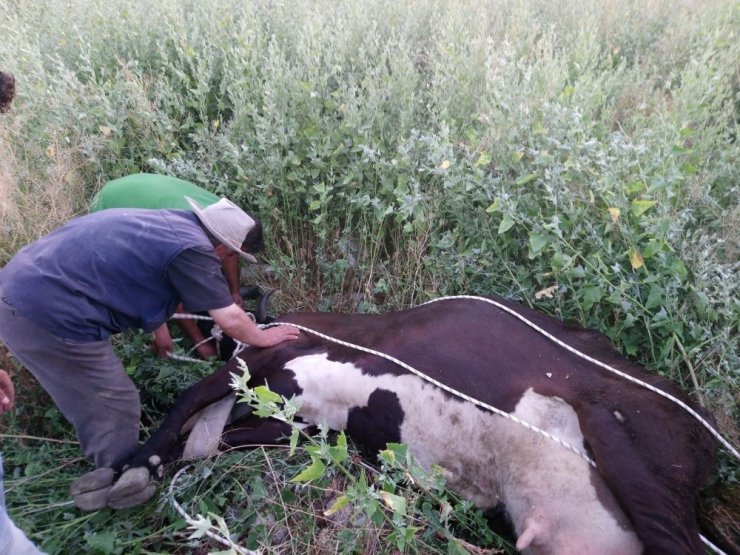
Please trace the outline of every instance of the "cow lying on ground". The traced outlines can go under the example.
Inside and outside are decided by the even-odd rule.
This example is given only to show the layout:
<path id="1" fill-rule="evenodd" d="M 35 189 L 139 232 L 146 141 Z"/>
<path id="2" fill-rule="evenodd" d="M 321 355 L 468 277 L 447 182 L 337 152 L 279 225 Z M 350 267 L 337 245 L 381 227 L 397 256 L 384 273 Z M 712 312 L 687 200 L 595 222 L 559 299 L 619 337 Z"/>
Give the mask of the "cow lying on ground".
<path id="1" fill-rule="evenodd" d="M 452 389 L 504 411 L 546 431 L 593 458 L 595 468 L 571 450 L 500 415 L 494 414 L 439 388 L 387 359 L 304 333 L 297 340 L 266 349 L 248 348 L 239 355 L 250 369 L 252 386 L 263 385 L 301 404 L 299 417 L 309 423 L 324 423 L 372 449 L 384 449 L 387 442 L 404 442 L 422 465 L 439 464 L 448 471 L 448 486 L 486 509 L 503 503 L 516 530 L 518 549 L 533 553 L 604 554 L 658 553 L 671 555 L 703 552 L 695 512 L 699 490 L 715 465 L 716 441 L 706 428 L 677 404 L 573 354 L 507 312 L 483 300 L 456 298 L 397 312 L 374 315 L 299 313 L 286 315 L 277 321 L 298 324 L 338 339 L 377 350 L 402 361 Z M 183 423 L 197 410 L 231 393 L 230 373 L 239 371 L 236 359 L 183 393 L 162 425 L 129 464 L 156 472 L 174 455 Z M 569 328 L 563 322 L 511 302 L 495 299 L 576 350 L 665 391 L 703 413 L 671 381 L 649 373 L 620 356 L 600 333 Z M 286 424 L 248 414 L 225 431 L 221 440 L 227 447 L 271 443 L 289 432 Z"/>

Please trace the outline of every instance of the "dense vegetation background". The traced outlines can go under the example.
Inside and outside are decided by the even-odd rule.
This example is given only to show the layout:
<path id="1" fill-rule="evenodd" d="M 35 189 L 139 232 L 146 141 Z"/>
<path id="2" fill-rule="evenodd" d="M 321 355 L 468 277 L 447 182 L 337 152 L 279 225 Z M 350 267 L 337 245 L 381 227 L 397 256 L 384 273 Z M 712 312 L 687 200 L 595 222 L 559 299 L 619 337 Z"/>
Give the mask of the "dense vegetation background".
<path id="1" fill-rule="evenodd" d="M 266 223 L 270 271 L 248 279 L 282 288 L 273 309 L 380 311 L 409 306 L 444 294 L 500 294 L 607 334 L 624 354 L 678 381 L 716 415 L 721 432 L 737 445 L 740 354 L 738 344 L 739 147 L 737 137 L 740 109 L 740 8 L 730 0 L 563 0 L 475 0 L 253 1 L 90 0 L 33 2 L 6 0 L 0 5 L 0 68 L 17 76 L 18 98 L 9 113 L 0 116 L 0 266 L 19 248 L 85 210 L 90 198 L 105 181 L 137 171 L 163 172 L 190 180 L 240 203 Z M 222 514 L 238 542 L 283 553 L 487 550 L 497 545 L 477 513 L 438 490 L 399 489 L 408 501 L 407 520 L 396 520 L 398 507 L 369 495 L 345 521 L 326 520 L 319 505 L 338 487 L 331 472 L 308 489 L 286 482 L 307 457 L 278 450 L 229 455 L 198 465 L 194 484 L 185 494 L 194 512 Z M 68 427 L 27 373 L 15 371 L 20 395 L 14 417 L 4 419 L 3 447 L 11 515 L 50 553 L 204 552 L 217 546 L 202 539 L 189 540 L 184 521 L 163 501 L 123 514 L 82 515 L 66 504 L 69 481 L 85 469 Z M 178 391 L 209 369 L 155 361 L 146 351 L 146 338 L 132 334 L 116 343 L 143 392 L 151 426 Z M 705 511 L 724 529 L 737 528 L 737 465 L 724 455 L 705 497 Z M 377 516 L 384 506 L 394 514 L 390 523 Z"/>

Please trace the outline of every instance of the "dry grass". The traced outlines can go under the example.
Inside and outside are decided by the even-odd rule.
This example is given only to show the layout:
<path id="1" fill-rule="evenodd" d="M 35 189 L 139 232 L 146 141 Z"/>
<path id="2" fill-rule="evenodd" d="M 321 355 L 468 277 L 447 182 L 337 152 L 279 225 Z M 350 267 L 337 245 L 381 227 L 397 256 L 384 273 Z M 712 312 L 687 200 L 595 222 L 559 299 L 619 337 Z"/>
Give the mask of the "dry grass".
<path id="1" fill-rule="evenodd" d="M 82 204 L 85 187 L 79 174 L 82 164 L 77 148 L 57 141 L 43 152 L 32 152 L 32 144 L 22 155 L 13 146 L 8 136 L 14 131 L 12 126 L 0 128 L 0 220 L 2 224 L 0 231 L 0 260 L 3 264 L 21 247 L 48 233 L 83 211 Z M 36 157 L 35 164 L 30 165 L 28 155 Z"/>

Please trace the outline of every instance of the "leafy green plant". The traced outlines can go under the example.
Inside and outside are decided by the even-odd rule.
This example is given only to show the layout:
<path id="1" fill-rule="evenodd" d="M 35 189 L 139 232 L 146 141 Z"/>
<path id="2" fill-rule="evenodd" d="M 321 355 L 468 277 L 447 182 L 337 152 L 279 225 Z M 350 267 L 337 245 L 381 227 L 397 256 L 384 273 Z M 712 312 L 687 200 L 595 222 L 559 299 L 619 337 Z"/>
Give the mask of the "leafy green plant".
<path id="1" fill-rule="evenodd" d="M 332 504 L 324 512 L 324 516 L 331 517 L 344 509 L 352 511 L 348 519 L 356 521 L 368 520 L 385 531 L 385 542 L 403 552 L 415 552 L 422 546 L 439 538 L 448 543 L 447 552 L 468 553 L 463 546 L 466 542 L 456 537 L 456 527 L 469 534 L 476 534 L 478 541 L 501 548 L 506 543 L 493 535 L 481 520 L 470 519 L 466 513 L 472 510 L 471 504 L 463 502 L 445 490 L 444 469 L 437 467 L 427 469 L 420 467 L 404 444 L 390 444 L 379 454 L 380 470 L 369 475 L 363 466 L 358 476 L 354 471 L 345 433 L 340 432 L 332 444 L 327 426 L 319 425 L 319 434 L 309 436 L 293 421 L 300 408 L 294 401 L 269 390 L 266 386 L 248 387 L 250 376 L 246 363 L 239 361 L 241 375 L 232 374 L 232 387 L 238 394 L 238 402 L 247 403 L 258 417 L 275 419 L 291 424 L 290 455 L 295 454 L 301 435 L 306 443 L 303 448 L 310 458 L 310 463 L 291 478 L 290 482 L 302 485 L 326 483 L 332 474 L 341 474 L 345 490 L 337 492 Z"/>

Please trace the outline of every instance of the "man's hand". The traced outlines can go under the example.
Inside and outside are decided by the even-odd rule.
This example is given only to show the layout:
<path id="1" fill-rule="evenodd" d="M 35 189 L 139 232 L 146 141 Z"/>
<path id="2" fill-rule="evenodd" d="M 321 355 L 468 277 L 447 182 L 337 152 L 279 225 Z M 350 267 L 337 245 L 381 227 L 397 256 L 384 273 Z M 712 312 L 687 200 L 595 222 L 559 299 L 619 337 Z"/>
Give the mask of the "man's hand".
<path id="1" fill-rule="evenodd" d="M 167 358 L 169 353 L 173 353 L 173 343 L 172 338 L 166 323 L 156 329 L 153 333 L 153 343 L 152 347 L 159 358 Z"/>
<path id="2" fill-rule="evenodd" d="M 260 330 L 262 335 L 261 340 L 262 344 L 257 346 L 266 347 L 276 345 L 285 341 L 297 339 L 300 333 L 300 330 L 287 326 L 276 325 L 276 326 L 269 328 Z"/>
<path id="3" fill-rule="evenodd" d="M 276 345 L 284 341 L 293 340 L 299 336 L 300 331 L 296 328 L 285 326 L 278 326 L 266 329 L 260 329 L 246 313 L 233 304 L 225 308 L 212 310 L 208 312 L 214 320 L 223 330 L 227 334 L 241 342 L 257 347 L 268 347 Z"/>
<path id="4" fill-rule="evenodd" d="M 0 369 L 0 414 L 12 410 L 14 404 L 15 392 L 13 384 L 9 375 L 4 369 Z"/>
<path id="5" fill-rule="evenodd" d="M 202 359 L 207 360 L 217 357 L 217 352 L 215 348 L 209 343 L 204 343 L 198 346 L 196 349 L 198 353 Z"/>

